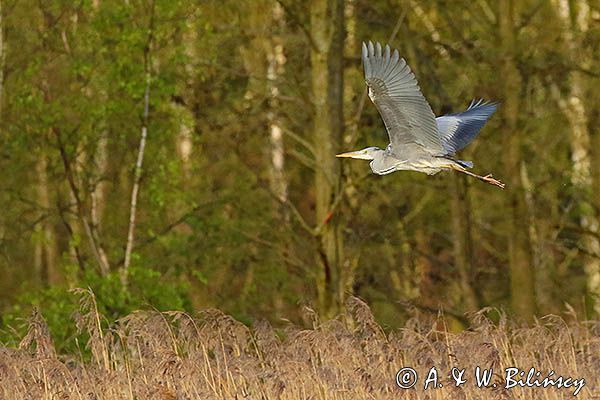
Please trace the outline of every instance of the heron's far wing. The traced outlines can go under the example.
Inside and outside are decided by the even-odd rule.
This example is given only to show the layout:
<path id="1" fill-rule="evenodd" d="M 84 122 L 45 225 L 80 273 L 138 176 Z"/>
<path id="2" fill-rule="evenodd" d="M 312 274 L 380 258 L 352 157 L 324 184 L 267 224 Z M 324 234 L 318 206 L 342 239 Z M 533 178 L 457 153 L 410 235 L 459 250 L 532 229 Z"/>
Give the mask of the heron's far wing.
<path id="1" fill-rule="evenodd" d="M 367 46 L 364 42 L 361 50 L 366 82 L 369 96 L 377 108 L 383 120 L 389 135 L 393 151 L 401 151 L 402 146 L 411 143 L 416 143 L 433 155 L 445 155 L 446 151 L 443 147 L 433 111 L 421 92 L 414 75 L 404 59 L 400 58 L 396 49 L 391 55 L 390 47 L 386 46 L 382 52 L 381 44 L 369 42 Z"/>
<path id="2" fill-rule="evenodd" d="M 497 110 L 497 103 L 485 102 L 481 99 L 477 101 L 473 100 L 469 106 L 464 112 L 439 116 L 436 120 L 441 137 L 443 146 L 448 153 L 452 154 L 460 150 L 470 143 L 477 135 L 490 116 Z"/>

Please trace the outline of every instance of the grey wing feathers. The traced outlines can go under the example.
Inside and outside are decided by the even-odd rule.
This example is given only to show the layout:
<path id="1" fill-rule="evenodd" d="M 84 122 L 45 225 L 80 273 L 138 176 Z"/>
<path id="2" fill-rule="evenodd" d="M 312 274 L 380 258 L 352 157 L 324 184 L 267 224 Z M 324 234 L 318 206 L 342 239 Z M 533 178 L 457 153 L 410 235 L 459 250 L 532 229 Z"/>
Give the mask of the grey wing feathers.
<path id="1" fill-rule="evenodd" d="M 446 154 L 441 140 L 433 111 L 422 94 L 414 75 L 404 59 L 400 58 L 397 50 L 391 51 L 388 45 L 383 50 L 379 43 L 368 42 L 368 45 L 363 42 L 362 51 L 362 57 L 369 96 L 377 108 L 384 122 L 389 135 L 392 149 L 396 153 L 401 152 L 403 145 L 412 144 L 417 144 L 432 155 L 442 155 Z"/>
<path id="2" fill-rule="evenodd" d="M 449 154 L 453 154 L 465 147 L 476 137 L 480 130 L 489 118 L 497 109 L 497 103 L 493 103 L 485 102 L 481 99 L 477 101 L 473 100 L 465 112 L 445 115 L 437 118 L 436 120 L 444 148 Z"/>

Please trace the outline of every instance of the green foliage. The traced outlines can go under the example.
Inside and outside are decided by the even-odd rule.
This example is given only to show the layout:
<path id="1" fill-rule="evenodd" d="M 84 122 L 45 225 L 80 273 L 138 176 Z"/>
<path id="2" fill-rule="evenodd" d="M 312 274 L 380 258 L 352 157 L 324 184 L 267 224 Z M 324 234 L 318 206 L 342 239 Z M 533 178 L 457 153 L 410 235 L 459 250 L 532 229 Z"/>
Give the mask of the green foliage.
<path id="1" fill-rule="evenodd" d="M 133 311 L 142 309 L 164 311 L 170 310 L 191 311 L 191 303 L 189 295 L 190 286 L 182 277 L 174 274 L 165 275 L 155 270 L 134 264 L 129 271 L 129 279 L 127 287 L 123 287 L 119 272 L 112 272 L 107 276 L 101 276 L 92 270 L 85 271 L 78 283 L 79 287 L 90 289 L 94 293 L 99 312 L 106 318 L 106 325 L 111 326 L 117 320 Z M 51 333 L 59 350 L 74 350 L 77 344 L 74 340 L 77 334 L 73 318 L 80 308 L 80 295 L 64 286 L 59 285 L 44 289 L 25 290 L 15 301 L 15 305 L 3 313 L 0 328 L 0 342 L 13 344 L 27 331 L 27 320 L 33 306 L 39 310 L 47 322 Z M 86 343 L 81 338 L 79 343 Z"/>

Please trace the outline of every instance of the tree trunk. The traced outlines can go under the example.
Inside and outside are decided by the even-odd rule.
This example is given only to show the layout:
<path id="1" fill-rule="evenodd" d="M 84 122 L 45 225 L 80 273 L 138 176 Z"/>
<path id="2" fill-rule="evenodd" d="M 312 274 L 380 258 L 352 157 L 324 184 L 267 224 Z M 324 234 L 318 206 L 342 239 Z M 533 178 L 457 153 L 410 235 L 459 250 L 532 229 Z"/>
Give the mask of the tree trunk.
<path id="1" fill-rule="evenodd" d="M 272 192 L 277 196 L 280 201 L 276 206 L 278 215 L 283 221 L 287 220 L 287 208 L 283 207 L 281 204 L 287 201 L 288 194 L 288 187 L 284 172 L 284 163 L 285 159 L 283 133 L 278 111 L 280 106 L 279 101 L 279 91 L 278 82 L 284 71 L 286 59 L 284 53 L 282 39 L 279 32 L 276 32 L 271 35 L 271 39 L 268 48 L 267 86 L 269 99 L 268 104 L 269 109 L 267 114 L 269 127 L 270 147 L 270 184 Z M 272 13 L 273 21 L 272 25 L 275 30 L 280 31 L 283 26 L 283 11 L 279 3 L 274 3 Z"/>
<path id="2" fill-rule="evenodd" d="M 153 45 L 154 33 L 155 4 L 153 0 L 150 6 L 150 17 L 148 29 L 148 37 L 143 56 L 144 67 L 145 83 L 141 132 L 135 168 L 133 185 L 131 195 L 128 232 L 126 242 L 124 260 L 121 272 L 121 281 L 124 288 L 128 283 L 128 274 L 135 238 L 135 233 L 137 213 L 137 205 L 139 192 L 140 188 L 143 163 L 148 132 L 149 117 L 150 88 L 152 80 L 151 70 L 152 66 L 151 61 L 151 50 Z"/>
<path id="3" fill-rule="evenodd" d="M 471 207 L 469 198 L 467 177 L 463 175 L 453 174 L 452 185 L 453 189 L 452 198 L 452 221 L 453 241 L 454 263 L 459 273 L 461 293 L 462 311 L 474 311 L 478 310 L 480 306 L 477 293 L 472 285 L 474 273 L 472 255 Z"/>
<path id="4" fill-rule="evenodd" d="M 100 133 L 100 137 L 96 146 L 94 157 L 94 165 L 97 166 L 93 176 L 94 182 L 92 182 L 90 195 L 91 207 L 90 213 L 91 215 L 91 222 L 98 233 L 101 237 L 102 231 L 102 224 L 104 213 L 106 206 L 106 198 L 108 189 L 108 185 L 105 178 L 108 167 L 108 131 L 103 127 Z M 102 252 L 103 262 L 108 265 L 108 260 L 103 250 Z"/>
<path id="5" fill-rule="evenodd" d="M 45 155 L 40 155 L 39 159 L 36 166 L 38 178 L 37 197 L 38 203 L 43 209 L 44 216 L 36 227 L 36 231 L 39 236 L 37 239 L 34 252 L 35 258 L 35 268 L 42 285 L 47 286 L 57 284 L 63 279 L 57 265 L 57 246 L 54 228 L 48 215 L 50 208 L 50 192 L 48 184 L 47 165 L 47 159 Z"/>
<path id="6" fill-rule="evenodd" d="M 316 226 L 323 226 L 318 236 L 318 249 L 317 262 L 319 266 L 317 285 L 319 305 L 321 313 L 326 316 L 336 315 L 341 309 L 344 301 L 344 280 L 343 264 L 344 260 L 342 230 L 339 214 L 330 215 L 331 207 L 335 197 L 340 189 L 340 165 L 335 155 L 340 149 L 341 136 L 343 129 L 343 54 L 344 37 L 343 24 L 344 7 L 343 0 L 313 0 L 310 7 L 311 37 L 312 98 L 314 103 L 314 135 L 316 168 L 315 172 L 316 214 Z"/>
<path id="7" fill-rule="evenodd" d="M 281 118 L 280 113 L 280 91 L 279 84 L 285 70 L 286 57 L 284 51 L 284 45 L 282 36 L 285 26 L 283 9 L 279 3 L 274 2 L 272 8 L 271 36 L 268 45 L 267 56 L 268 64 L 267 68 L 268 120 L 270 151 L 269 175 L 270 179 L 270 190 L 279 200 L 274 202 L 275 218 L 278 222 L 277 231 L 280 243 L 279 256 L 282 261 L 280 265 L 285 265 L 284 261 L 289 250 L 289 241 L 285 231 L 289 221 L 289 209 L 283 205 L 288 201 L 288 183 L 285 173 L 285 151 Z M 283 315 L 283 307 L 284 301 L 281 291 L 275 291 L 273 298 L 273 304 L 276 315 Z"/>
<path id="8" fill-rule="evenodd" d="M 585 233 L 581 244 L 587 254 L 584 260 L 584 267 L 587 277 L 587 288 L 591 309 L 596 315 L 600 315 L 600 258 L 600 243 L 597 236 L 599 231 L 598 220 L 592 201 L 593 185 L 590 155 L 590 135 L 585 107 L 584 80 L 582 73 L 576 70 L 571 70 L 567 76 L 569 90 L 566 101 L 559 95 L 559 105 L 569 122 L 571 138 L 571 159 L 573 168 L 571 178 L 575 193 L 578 198 L 579 224 Z M 585 0 L 556 0 L 556 5 L 564 30 L 569 59 L 578 65 L 586 67 L 588 62 L 581 38 L 588 28 L 590 15 L 590 8 Z"/>
<path id="9" fill-rule="evenodd" d="M 535 313 L 534 270 L 532 266 L 531 253 L 527 223 L 527 212 L 523 185 L 521 180 L 520 167 L 522 159 L 520 144 L 520 134 L 518 130 L 518 115 L 520 107 L 520 100 L 522 79 L 516 63 L 516 25 L 514 19 L 516 2 L 512 0 L 501 0 L 499 4 L 499 32 L 501 48 L 501 72 L 504 96 L 504 100 L 502 109 L 504 118 L 503 129 L 504 146 L 503 146 L 506 175 L 508 180 L 507 203 L 509 230 L 508 246 L 509 256 L 509 267 L 511 287 L 511 303 L 513 311 L 518 315 L 528 321 L 532 320 Z"/>
<path id="10" fill-rule="evenodd" d="M 3 106 L 4 90 L 4 78 L 5 56 L 4 30 L 3 8 L 2 0 L 0 0 L 0 120 L 2 117 Z"/>
<path id="11" fill-rule="evenodd" d="M 361 68 L 356 68 L 355 63 L 348 63 L 343 72 L 343 89 L 345 129 L 343 133 L 343 147 L 349 146 L 356 136 L 360 118 L 366 99 L 361 99 L 364 90 L 356 92 L 354 82 L 364 82 L 363 72 Z M 357 0 L 346 0 L 344 6 L 344 27 L 345 31 L 344 46 L 345 59 L 355 57 L 359 48 L 356 35 L 357 25 L 356 6 Z M 361 163 L 346 163 L 343 172 L 346 180 L 344 184 L 344 197 L 347 203 L 348 211 L 352 216 L 360 206 L 359 191 L 355 182 L 359 181 L 363 170 Z M 352 293 L 355 286 L 356 271 L 359 265 L 361 249 L 356 247 L 344 252 L 345 259 L 343 289 L 345 293 Z"/>
<path id="12" fill-rule="evenodd" d="M 192 139 L 195 127 L 194 124 L 194 117 L 191 109 L 173 102 L 173 106 L 182 117 L 180 122 L 179 131 L 176 137 L 176 149 L 182 164 L 183 175 L 187 178 L 191 177 L 191 166 L 192 154 L 194 151 L 194 144 Z M 199 56 L 197 48 L 198 44 L 198 22 L 196 17 L 192 14 L 187 20 L 185 30 L 182 36 L 184 41 L 184 51 L 188 61 L 185 66 L 187 84 L 190 88 L 194 86 L 194 81 L 193 77 L 197 75 L 196 66 L 199 61 Z"/>
<path id="13" fill-rule="evenodd" d="M 426 233 L 424 229 L 420 226 L 416 230 L 414 238 L 415 242 L 415 248 L 416 252 L 414 260 L 415 264 L 415 273 L 418 278 L 417 284 L 419 297 L 419 305 L 431 309 L 435 309 L 439 308 L 442 302 L 440 298 L 437 294 L 439 293 L 435 285 L 435 275 L 434 266 L 428 256 L 430 253 L 430 238 Z"/>

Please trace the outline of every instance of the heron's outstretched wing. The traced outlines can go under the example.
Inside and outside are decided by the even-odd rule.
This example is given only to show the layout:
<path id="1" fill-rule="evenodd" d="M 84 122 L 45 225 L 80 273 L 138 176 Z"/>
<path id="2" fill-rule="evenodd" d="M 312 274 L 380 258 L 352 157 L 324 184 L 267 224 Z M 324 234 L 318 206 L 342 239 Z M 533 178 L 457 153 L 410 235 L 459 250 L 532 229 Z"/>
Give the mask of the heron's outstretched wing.
<path id="1" fill-rule="evenodd" d="M 473 100 L 469 106 L 464 112 L 439 116 L 436 120 L 441 137 L 443 146 L 448 153 L 452 154 L 462 149 L 472 141 L 489 118 L 497 110 L 497 103 L 493 103 L 485 102 L 481 99 L 477 101 Z"/>
<path id="2" fill-rule="evenodd" d="M 366 82 L 369 96 L 377 108 L 383 120 L 389 135 L 392 151 L 397 153 L 402 152 L 402 147 L 411 144 L 416 144 L 432 155 L 445 155 L 435 118 L 431 108 L 422 94 L 414 75 L 404 59 L 400 58 L 396 49 L 391 55 L 390 47 L 386 46 L 383 52 L 380 43 L 373 45 L 370 41 L 367 46 L 364 42 L 361 50 Z"/>

